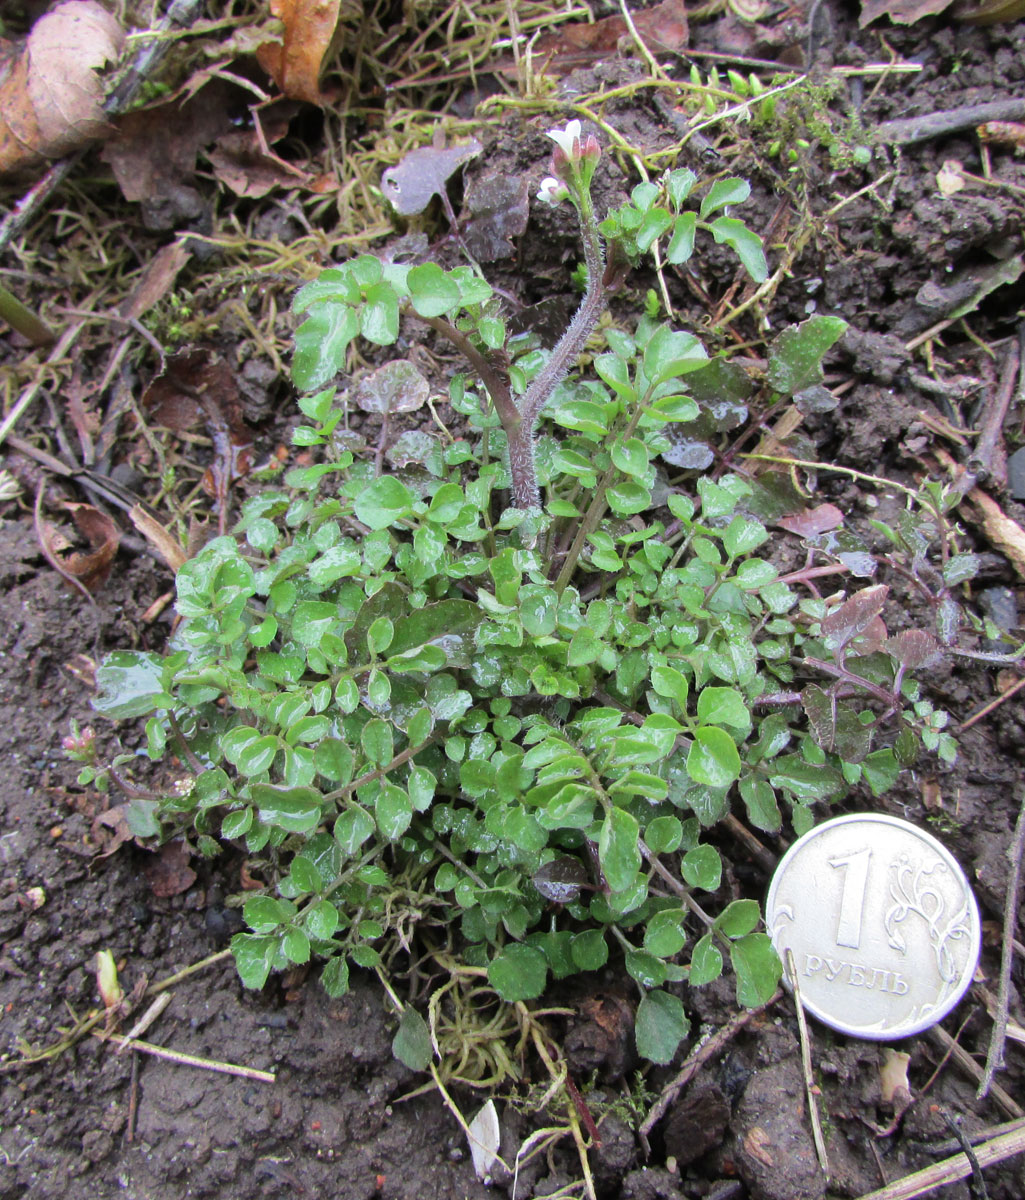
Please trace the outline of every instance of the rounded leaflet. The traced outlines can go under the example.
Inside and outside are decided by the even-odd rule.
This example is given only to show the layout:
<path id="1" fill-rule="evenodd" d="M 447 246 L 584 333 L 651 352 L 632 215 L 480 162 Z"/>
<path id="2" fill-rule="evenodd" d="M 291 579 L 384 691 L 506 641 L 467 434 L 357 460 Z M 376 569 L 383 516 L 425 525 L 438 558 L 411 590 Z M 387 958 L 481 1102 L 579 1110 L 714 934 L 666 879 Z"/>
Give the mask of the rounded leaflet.
<path id="1" fill-rule="evenodd" d="M 825 821 L 798 839 L 782 859 L 772 879 L 766 905 L 766 926 L 784 965 L 790 950 L 800 998 L 807 1012 L 841 1032 L 868 1039 L 894 1040 L 916 1034 L 938 1022 L 957 1004 L 971 983 L 982 942 L 979 910 L 962 868 L 938 840 L 909 822 L 881 814 L 852 814 Z"/>

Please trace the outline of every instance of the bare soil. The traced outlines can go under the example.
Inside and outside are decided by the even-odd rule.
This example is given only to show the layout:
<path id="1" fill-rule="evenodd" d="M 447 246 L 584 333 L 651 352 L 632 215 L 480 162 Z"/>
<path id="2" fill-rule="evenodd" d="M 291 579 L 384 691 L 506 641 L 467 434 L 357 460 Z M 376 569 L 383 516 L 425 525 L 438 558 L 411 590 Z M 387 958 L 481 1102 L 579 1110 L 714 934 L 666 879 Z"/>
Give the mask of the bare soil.
<path id="1" fill-rule="evenodd" d="M 102 797 L 79 788 L 59 744 L 72 719 L 91 724 L 89 666 L 114 648 L 162 646 L 171 610 L 149 619 L 147 609 L 172 586 L 169 574 L 129 539 L 108 582 L 88 601 L 60 580 L 41 555 L 29 500 L 0 513 L 0 1200 L 322 1197 L 326 1200 L 475 1198 L 496 1193 L 476 1180 L 463 1135 L 437 1093 L 402 1099 L 423 1082 L 392 1058 L 393 1015 L 375 981 L 357 977 L 350 995 L 330 1001 L 312 979 L 273 980 L 261 994 L 244 991 L 228 957 L 184 978 L 151 1036 L 173 1050 L 274 1072 L 275 1083 L 233 1076 L 116 1050 L 93 1035 L 33 1066 L 20 1060 L 53 1043 L 97 1002 L 92 963 L 96 950 L 113 949 L 127 988 L 164 978 L 225 948 L 238 916 L 223 901 L 244 888 L 238 857 L 191 863 L 197 878 L 184 892 L 160 897 L 151 854 L 128 843 L 107 857 Z M 939 445 L 963 457 L 972 441 L 945 438 L 943 426 L 972 425 L 973 403 L 989 394 L 1017 327 L 1025 290 L 1020 282 L 1002 287 L 933 344 L 940 376 L 970 380 L 966 396 L 929 390 L 927 364 L 906 344 L 941 319 L 930 301 L 956 277 L 1021 251 L 1025 162 L 1009 145 L 990 148 L 993 185 L 972 186 L 948 201 L 937 192 L 936 173 L 948 158 L 981 176 L 980 139 L 970 129 L 875 157 L 870 168 L 830 158 L 826 131 L 801 153 L 801 171 L 748 149 L 728 165 L 753 180 L 757 209 L 744 215 L 755 228 L 767 229 L 781 198 L 790 201 L 791 220 L 819 220 L 769 311 L 775 329 L 815 311 L 842 315 L 853 330 L 829 368 L 841 407 L 805 426 L 808 447 L 820 459 L 911 483 Z M 807 1116 L 794 1005 L 785 998 L 740 1030 L 682 1092 L 644 1148 L 633 1130 L 673 1072 L 650 1069 L 640 1085 L 631 1056 L 631 990 L 624 970 L 613 966 L 560 999 L 577 1013 L 555 1028 L 601 1122 L 602 1145 L 591 1153 L 599 1195 L 612 1200 L 855 1198 L 954 1152 L 950 1121 L 969 1136 L 1022 1113 L 1014 1101 L 976 1100 L 977 1079 L 956 1064 L 934 1033 L 907 1040 L 912 1103 L 900 1121 L 880 1094 L 882 1047 L 813 1027 L 810 1041 L 832 1173 L 827 1183 L 816 1163 Z M 813 5 L 816 69 L 901 58 L 924 66 L 917 75 L 852 78 L 830 102 L 839 143 L 859 124 L 867 144 L 878 121 L 1019 96 L 1025 74 L 1025 24 L 977 28 L 940 19 L 859 30 L 851 5 Z M 1025 722 L 1020 702 L 1010 701 L 964 731 L 954 767 L 927 760 L 881 801 L 859 794 L 854 807 L 894 813 L 934 830 L 956 854 L 973 880 L 986 924 L 981 979 L 995 993 L 1008 866 L 1006 852 L 1022 795 Z M 572 230 L 535 215 L 516 257 L 493 269 L 494 278 L 528 303 L 569 287 L 567 270 L 576 258 Z M 775 23 L 776 44 L 753 42 L 732 16 L 694 27 L 696 48 L 766 58 L 809 51 L 809 18 L 796 6 L 793 21 Z M 960 722 L 997 696 L 997 669 L 954 659 L 928 676 L 930 695 Z M 543 150 L 523 119 L 514 116 L 486 134 L 487 151 L 469 172 L 538 170 Z M 286 387 L 266 378 L 253 384 L 259 447 L 273 449 L 293 419 Z M 734 269 L 713 255 L 696 279 L 672 278 L 674 300 L 696 327 L 704 325 L 703 289 L 722 296 Z M 580 1176 L 573 1148 L 562 1145 L 521 1176 L 517 1197 L 552 1195 Z M 899 502 L 878 489 L 823 475 L 820 494 L 863 522 Z M 605 115 L 632 142 L 673 141 L 663 115 L 636 97 Z M 943 1025 L 978 1063 L 984 1057 L 992 1020 L 973 992 Z M 969 526 L 987 567 L 976 589 L 1006 588 L 1021 610 L 1023 578 L 977 526 Z M 692 995 L 695 1038 L 711 1035 L 735 1016 L 731 988 L 713 986 Z M 984 1172 L 989 1200 L 1016 1200 L 1025 1194 L 1025 1159 L 1013 1158 Z M 768 875 L 740 843 L 726 843 L 736 894 L 763 895 Z M 1022 1096 L 1023 1047 L 1012 1041 L 999 1081 L 1010 1097 Z M 641 66 L 614 61 L 566 84 L 636 78 Z M 18 426 L 25 438 L 49 425 L 48 409 L 38 401 Z M 1013 408 L 1002 430 L 1009 452 L 1023 443 L 1022 410 Z M 606 160 L 600 182 L 610 202 L 629 185 Z M 824 222 L 821 214 L 886 173 L 889 178 Z M 96 202 L 101 208 L 112 193 L 101 163 L 92 162 Z M 103 727 L 100 737 L 134 747 L 139 733 Z M 1024 506 L 995 489 L 1006 514 L 1022 523 Z M 106 348 L 94 339 L 82 368 L 87 379 Z M 1012 1016 L 1025 1022 L 1015 965 Z M 130 231 L 147 253 L 158 243 L 140 226 Z M 524 1137 L 531 1127 L 508 1110 L 506 1124 Z M 457 1093 L 463 1112 L 474 1112 L 482 1097 Z M 963 1181 L 942 1191 L 953 1200 L 971 1195 Z M 767 845 L 782 854 L 789 834 Z"/>

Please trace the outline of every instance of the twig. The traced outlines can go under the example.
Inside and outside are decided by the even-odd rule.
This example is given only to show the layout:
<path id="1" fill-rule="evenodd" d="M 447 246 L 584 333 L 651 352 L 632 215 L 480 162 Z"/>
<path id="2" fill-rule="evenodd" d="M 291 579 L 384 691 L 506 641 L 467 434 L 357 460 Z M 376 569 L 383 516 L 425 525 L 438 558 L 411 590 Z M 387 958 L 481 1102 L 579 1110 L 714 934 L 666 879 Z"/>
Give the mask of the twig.
<path id="1" fill-rule="evenodd" d="M 963 722 L 958 728 L 958 732 L 963 732 L 982 719 L 1019 692 L 1025 685 L 1025 675 L 1003 693 L 980 708 Z"/>
<path id="2" fill-rule="evenodd" d="M 151 984 L 147 989 L 145 995 L 154 995 L 167 989 L 205 968 L 231 957 L 231 948 L 226 948 L 182 969 L 161 981 Z"/>
<path id="3" fill-rule="evenodd" d="M 1015 936 L 1021 879 L 1022 857 L 1025 846 L 1025 791 L 1023 791 L 1012 841 L 1006 852 L 1010 867 L 1005 898 L 1001 963 L 994 1021 L 984 1073 L 976 1097 L 982 1099 L 988 1094 L 995 1072 L 1004 1065 L 1004 1050 L 1008 1021 L 1009 998 L 1014 951 L 1013 944 Z"/>
<path id="4" fill-rule="evenodd" d="M 654 1128 L 668 1109 L 675 1101 L 679 1093 L 706 1062 L 718 1056 L 724 1048 L 752 1019 L 763 1012 L 781 998 L 782 992 L 777 990 L 765 1005 L 739 1013 L 694 1051 L 671 1081 L 664 1087 L 659 1098 L 651 1108 L 639 1129 L 640 1136 L 646 1137 Z"/>
<path id="5" fill-rule="evenodd" d="M 817 1102 L 817 1089 L 814 1080 L 809 1037 L 807 1023 L 799 988 L 798 975 L 792 950 L 788 947 L 785 953 L 785 969 L 792 988 L 798 1024 L 802 1066 L 810 1119 L 814 1143 L 820 1168 L 827 1181 L 830 1174 L 828 1159 L 822 1131 Z"/>
<path id="6" fill-rule="evenodd" d="M 948 1128 L 954 1136 L 970 1165 L 973 1179 L 971 1189 L 972 1196 L 979 1200 L 989 1200 L 980 1164 L 974 1151 L 963 1130 L 960 1126 L 948 1112 L 943 1111 L 943 1116 Z"/>
<path id="7" fill-rule="evenodd" d="M 941 1050 L 950 1055 L 956 1065 L 967 1075 L 978 1083 L 982 1077 L 983 1071 L 968 1052 L 947 1033 L 941 1026 L 937 1025 L 928 1031 L 928 1036 Z M 1025 1118 L 1025 1112 L 1013 1098 L 1001 1087 L 994 1083 L 990 1089 L 991 1098 L 1003 1110 L 1006 1115 L 1014 1119 Z"/>
<path id="8" fill-rule="evenodd" d="M 1006 481 L 1006 458 L 1001 443 L 1003 423 L 1015 391 L 1021 359 L 1018 343 L 1013 342 L 1008 352 L 997 388 L 987 401 L 978 439 L 968 461 L 968 470 L 974 474 L 977 480 L 984 482 L 992 476 L 1001 487 Z"/>
<path id="9" fill-rule="evenodd" d="M 917 117 L 881 122 L 875 129 L 876 140 L 893 144 L 907 145 L 973 128 L 988 121 L 1016 121 L 1025 119 L 1025 97 L 1011 100 L 995 101 L 932 113 Z"/>
<path id="10" fill-rule="evenodd" d="M 125 1050 L 131 1048 L 131 1042 L 143 1034 L 156 1020 L 171 1002 L 172 996 L 170 992 L 166 991 L 157 996 L 124 1037 L 124 1041 L 117 1051 L 118 1055 L 122 1054 Z"/>
<path id="11" fill-rule="evenodd" d="M 964 1154 L 960 1153 L 939 1163 L 898 1180 L 883 1188 L 862 1195 L 858 1200 L 910 1200 L 931 1194 L 939 1187 L 963 1179 L 972 1174 L 972 1165 Z M 1010 1132 L 996 1136 L 978 1146 L 975 1156 L 980 1168 L 996 1164 L 1025 1150 L 1025 1122 L 1020 1122 L 1017 1128 Z"/>
<path id="12" fill-rule="evenodd" d="M 212 1071 L 270 1083 L 276 1082 L 276 1077 L 274 1073 L 227 1062 L 186 1054 L 147 1042 L 138 1040 L 131 1041 L 119 1035 L 106 1035 L 99 1031 L 94 1031 L 93 1035 L 103 1041 L 109 1041 L 120 1046 L 127 1043 L 131 1049 L 183 1065 L 191 1066 Z"/>
<path id="13" fill-rule="evenodd" d="M 138 1102 L 139 1055 L 133 1052 L 131 1060 L 131 1072 L 128 1109 L 125 1136 L 125 1142 L 131 1145 L 134 1141 Z"/>

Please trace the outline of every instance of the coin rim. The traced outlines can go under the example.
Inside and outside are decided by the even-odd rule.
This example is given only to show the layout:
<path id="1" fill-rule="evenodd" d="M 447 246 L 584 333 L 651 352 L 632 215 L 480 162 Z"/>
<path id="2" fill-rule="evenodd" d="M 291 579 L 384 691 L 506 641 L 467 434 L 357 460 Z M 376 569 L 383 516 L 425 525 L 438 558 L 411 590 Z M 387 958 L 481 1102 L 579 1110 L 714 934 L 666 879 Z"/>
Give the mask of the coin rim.
<path id="1" fill-rule="evenodd" d="M 785 875 L 789 862 L 818 836 L 836 826 L 858 822 L 886 825 L 909 831 L 934 849 L 962 880 L 968 896 L 971 921 L 972 948 L 961 982 L 942 1009 L 931 1014 L 924 1021 L 883 1031 L 866 1030 L 844 1023 L 801 994 L 800 1001 L 804 1009 L 819 1021 L 840 1032 L 866 1040 L 881 1041 L 894 1041 L 917 1035 L 942 1021 L 963 998 L 971 984 L 981 951 L 981 918 L 978 904 L 966 872 L 954 855 L 932 834 L 909 821 L 886 814 L 870 813 L 851 813 L 828 819 L 801 836 L 785 853 L 774 871 L 766 897 L 765 912 L 766 929 L 771 931 L 773 914 L 779 883 Z M 792 995 L 793 987 L 784 968 L 782 983 Z M 773 947 L 780 953 L 780 949 L 773 940 Z"/>

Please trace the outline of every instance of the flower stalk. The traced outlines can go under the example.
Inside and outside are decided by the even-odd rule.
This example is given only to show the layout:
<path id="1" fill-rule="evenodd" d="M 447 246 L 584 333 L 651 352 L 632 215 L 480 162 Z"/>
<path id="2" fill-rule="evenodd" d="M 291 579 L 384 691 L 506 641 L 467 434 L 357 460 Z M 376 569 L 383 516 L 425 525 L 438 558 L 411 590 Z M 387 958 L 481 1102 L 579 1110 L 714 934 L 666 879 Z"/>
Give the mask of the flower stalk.
<path id="1" fill-rule="evenodd" d="M 554 206 L 569 199 L 577 210 L 582 236 L 587 277 L 585 295 L 571 322 L 542 369 L 516 404 L 516 417 L 510 419 L 495 405 L 507 436 L 515 507 L 523 509 L 541 508 L 541 501 L 534 456 L 534 431 L 544 407 L 583 349 L 605 306 L 603 246 L 590 192 L 591 181 L 601 153 L 599 144 L 592 134 L 582 138 L 580 121 L 574 119 L 562 130 L 553 130 L 548 134 L 556 143 L 552 161 L 553 174 L 542 181 L 537 199 Z"/>

